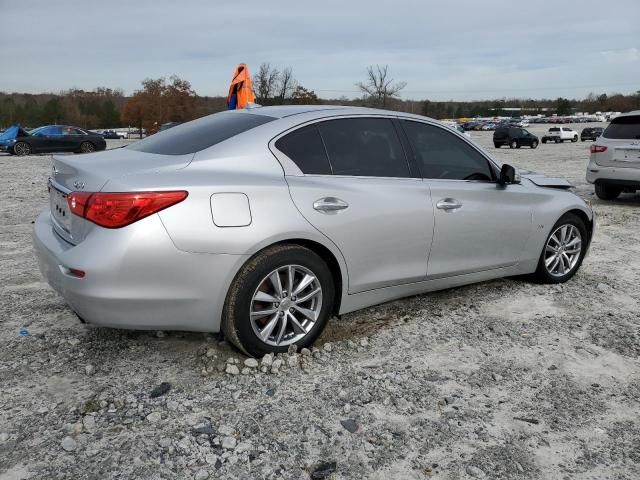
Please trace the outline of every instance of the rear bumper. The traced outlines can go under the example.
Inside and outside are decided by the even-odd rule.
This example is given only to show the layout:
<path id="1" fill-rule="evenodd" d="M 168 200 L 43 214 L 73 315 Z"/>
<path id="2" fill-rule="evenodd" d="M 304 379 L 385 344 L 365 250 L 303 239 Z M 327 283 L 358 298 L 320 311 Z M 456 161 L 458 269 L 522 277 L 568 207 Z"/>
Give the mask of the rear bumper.
<path id="1" fill-rule="evenodd" d="M 598 165 L 594 161 L 590 161 L 587 168 L 586 179 L 589 183 L 596 184 L 594 183 L 602 184 L 615 185 L 640 188 L 640 168 L 634 168 L 630 167 L 626 168 L 614 167 L 607 167 Z"/>
<path id="2" fill-rule="evenodd" d="M 179 251 L 172 243 L 158 216 L 154 215 L 122 229 L 112 230 L 95 228 L 82 243 L 73 246 L 54 233 L 48 209 L 41 213 L 34 225 L 33 239 L 40 270 L 48 282 L 86 323 L 100 326 L 135 329 L 166 329 L 217 332 L 220 328 L 220 321 L 226 293 L 235 274 L 248 256 L 240 255 L 197 254 Z M 69 267 L 87 272 L 85 278 L 78 278 L 66 273 Z"/>

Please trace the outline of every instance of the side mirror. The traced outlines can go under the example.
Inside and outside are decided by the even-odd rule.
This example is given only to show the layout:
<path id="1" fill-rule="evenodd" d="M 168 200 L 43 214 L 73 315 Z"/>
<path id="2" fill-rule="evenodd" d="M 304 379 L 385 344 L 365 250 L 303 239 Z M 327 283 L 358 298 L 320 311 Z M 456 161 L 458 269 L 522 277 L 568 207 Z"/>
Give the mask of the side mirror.
<path id="1" fill-rule="evenodd" d="M 502 185 L 513 184 L 520 184 L 520 176 L 516 170 L 513 166 L 507 164 L 503 164 L 501 168 L 500 175 L 498 183 Z"/>

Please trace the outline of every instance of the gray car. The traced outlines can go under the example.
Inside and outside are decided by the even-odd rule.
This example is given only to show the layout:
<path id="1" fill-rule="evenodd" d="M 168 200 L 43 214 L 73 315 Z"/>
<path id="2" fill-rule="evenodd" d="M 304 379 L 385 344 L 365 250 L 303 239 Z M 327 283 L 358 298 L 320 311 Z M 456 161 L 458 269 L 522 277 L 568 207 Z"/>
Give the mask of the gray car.
<path id="1" fill-rule="evenodd" d="M 34 242 L 42 273 L 84 322 L 107 327 L 223 332 L 230 341 L 250 355 L 285 351 L 289 345 L 308 346 L 318 337 L 330 317 L 402 297 L 507 276 L 530 274 L 535 281 L 560 284 L 576 274 L 593 235 L 593 213 L 583 200 L 570 191 L 568 182 L 499 165 L 466 137 L 436 121 L 421 116 L 372 109 L 322 106 L 279 106 L 218 113 L 173 128 L 122 148 L 79 157 L 55 156 L 50 184 L 50 205 L 35 222 Z"/>

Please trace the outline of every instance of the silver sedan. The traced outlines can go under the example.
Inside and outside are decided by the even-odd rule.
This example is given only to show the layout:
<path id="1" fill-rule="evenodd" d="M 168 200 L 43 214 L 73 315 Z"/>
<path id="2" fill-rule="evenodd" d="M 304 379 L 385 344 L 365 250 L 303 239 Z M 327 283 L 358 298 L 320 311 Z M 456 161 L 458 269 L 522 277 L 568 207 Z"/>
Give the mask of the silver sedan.
<path id="1" fill-rule="evenodd" d="M 100 326 L 143 329 L 172 329 L 215 332 L 222 330 L 231 343 L 251 355 L 285 351 L 289 345 L 308 346 L 318 337 L 330 317 L 406 296 L 502 277 L 526 274 L 538 282 L 557 283 L 568 281 L 580 267 L 593 235 L 593 213 L 581 198 L 571 192 L 569 182 L 500 165 L 465 136 L 429 118 L 396 112 L 344 107 L 280 106 L 219 113 L 177 126 L 120 149 L 76 157 L 55 156 L 49 185 L 50 205 L 35 222 L 34 241 L 41 271 L 83 321 Z"/>

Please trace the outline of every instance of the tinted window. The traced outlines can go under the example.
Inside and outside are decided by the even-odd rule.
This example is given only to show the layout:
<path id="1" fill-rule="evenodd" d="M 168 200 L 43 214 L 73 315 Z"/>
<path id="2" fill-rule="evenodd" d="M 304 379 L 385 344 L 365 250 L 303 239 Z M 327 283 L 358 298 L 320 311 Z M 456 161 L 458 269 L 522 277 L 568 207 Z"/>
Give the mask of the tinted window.
<path id="1" fill-rule="evenodd" d="M 439 179 L 472 180 L 493 180 L 493 174 L 486 159 L 472 147 L 461 139 L 439 127 L 411 121 L 403 121 L 403 125 L 415 153 L 417 163 L 421 169 L 424 178 Z"/>
<path id="2" fill-rule="evenodd" d="M 636 115 L 619 117 L 612 120 L 609 126 L 604 131 L 602 135 L 606 138 L 615 139 L 640 139 L 640 116 Z"/>
<path id="3" fill-rule="evenodd" d="M 561 129 L 557 127 L 555 128 L 551 128 L 550 127 L 549 132 L 559 132 L 560 130 Z"/>
<path id="4" fill-rule="evenodd" d="M 316 125 L 310 125 L 299 129 L 279 139 L 275 144 L 277 148 L 288 156 L 300 169 L 304 174 L 331 174 L 329 162 Z"/>
<path id="5" fill-rule="evenodd" d="M 134 143 L 124 148 L 150 153 L 169 155 L 180 155 L 198 152 L 241 133 L 274 120 L 275 118 L 262 115 L 250 114 L 242 112 L 223 112 L 198 119 L 155 134 L 140 141 Z"/>
<path id="6" fill-rule="evenodd" d="M 61 135 L 62 133 L 62 129 L 61 127 L 53 126 L 49 126 L 45 127 L 42 127 L 35 130 L 31 132 L 31 135 L 45 136 L 54 135 Z"/>
<path id="7" fill-rule="evenodd" d="M 410 177 L 408 163 L 391 119 L 375 118 L 352 118 L 326 121 L 317 124 L 325 145 L 334 175 L 341 175 L 389 177 Z"/>

